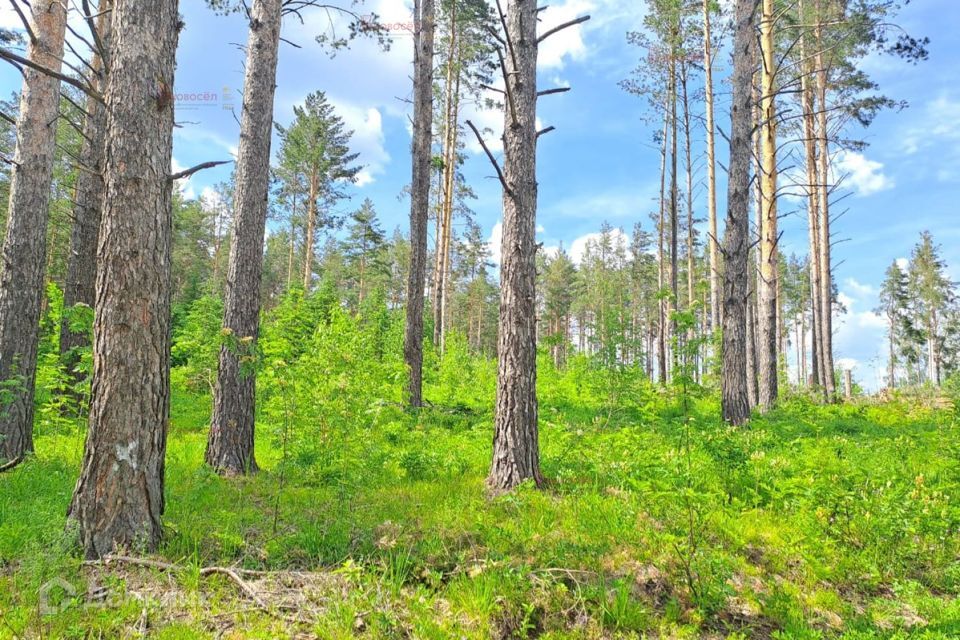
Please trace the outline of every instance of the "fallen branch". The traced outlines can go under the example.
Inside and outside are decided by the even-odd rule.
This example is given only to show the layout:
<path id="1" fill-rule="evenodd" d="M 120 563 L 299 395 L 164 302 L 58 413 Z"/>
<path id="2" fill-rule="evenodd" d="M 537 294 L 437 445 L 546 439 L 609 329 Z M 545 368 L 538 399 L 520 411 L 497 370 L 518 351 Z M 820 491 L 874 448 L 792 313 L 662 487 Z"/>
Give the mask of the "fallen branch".
<path id="1" fill-rule="evenodd" d="M 22 455 L 16 458 L 15 458 L 0 466 L 0 473 L 2 473 L 11 470 L 17 466 L 24 461 L 25 457 L 26 456 Z M 15 164 L 12 160 L 10 162 Z"/>
<path id="2" fill-rule="evenodd" d="M 172 572 L 183 571 L 185 567 L 163 561 L 119 555 L 106 555 L 100 560 L 83 562 L 87 566 L 107 566 L 112 562 Z M 248 583 L 241 578 L 237 571 L 231 568 L 214 566 L 200 569 L 199 574 L 202 577 L 213 575 L 222 575 L 231 579 L 240 589 L 243 593 L 256 603 L 258 607 L 266 612 L 270 613 L 268 606 Z"/>

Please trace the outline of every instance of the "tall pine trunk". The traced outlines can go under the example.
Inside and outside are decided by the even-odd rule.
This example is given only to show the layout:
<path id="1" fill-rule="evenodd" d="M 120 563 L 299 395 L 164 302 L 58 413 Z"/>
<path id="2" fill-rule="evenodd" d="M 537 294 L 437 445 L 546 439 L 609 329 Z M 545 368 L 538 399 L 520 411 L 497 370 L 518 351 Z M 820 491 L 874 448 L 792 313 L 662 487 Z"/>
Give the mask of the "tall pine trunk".
<path id="1" fill-rule="evenodd" d="M 819 334 L 821 344 L 820 363 L 825 394 L 828 400 L 833 400 L 836 395 L 836 385 L 834 373 L 832 318 L 833 300 L 833 289 L 831 259 L 830 206 L 830 191 L 828 183 L 829 171 L 829 135 L 827 111 L 827 71 L 824 58 L 824 42 L 822 34 L 824 17 L 820 0 L 816 1 L 815 6 L 817 15 L 815 33 L 817 44 L 817 53 L 815 57 L 816 73 L 817 113 L 816 121 L 817 125 L 819 196 L 819 276 L 820 296 L 819 309 L 820 313 Z"/>
<path id="2" fill-rule="evenodd" d="M 492 467 L 487 482 L 491 490 L 495 492 L 508 490 L 529 479 L 539 486 L 544 483 L 539 464 L 538 411 L 536 392 L 536 296 L 535 236 L 537 199 L 536 156 L 537 137 L 536 120 L 537 90 L 537 0 L 510 0 L 508 4 L 505 36 L 513 47 L 506 59 L 505 81 L 512 96 L 505 109 L 504 139 L 504 180 L 500 318 L 498 344 L 498 375 Z"/>
<path id="3" fill-rule="evenodd" d="M 223 326 L 224 342 L 220 349 L 218 375 L 214 395 L 214 406 L 205 459 L 208 465 L 228 475 L 257 472 L 254 450 L 255 406 L 255 372 L 249 363 L 255 355 L 259 330 L 260 294 L 270 169 L 270 153 L 274 98 L 281 22 L 282 0 L 256 0 L 251 7 L 241 124 L 241 135 L 236 171 L 235 203 L 236 208 L 227 275 Z"/>
<path id="4" fill-rule="evenodd" d="M 63 297 L 64 320 L 61 324 L 60 337 L 60 355 L 68 374 L 76 383 L 79 379 L 74 370 L 79 360 L 76 349 L 90 345 L 87 331 L 72 332 L 66 312 L 80 304 L 93 308 L 95 301 L 96 255 L 103 196 L 103 169 L 106 121 L 107 117 L 105 106 L 98 100 L 90 96 L 87 100 L 80 160 L 84 167 L 77 172 L 69 255 Z M 96 22 L 97 31 L 105 49 L 109 50 L 110 34 L 110 8 L 113 0 L 102 0 L 98 8 L 100 12 Z M 106 85 L 107 66 L 98 52 L 94 54 L 91 65 L 96 71 L 94 88 L 102 93 Z"/>
<path id="5" fill-rule="evenodd" d="M 414 102 L 410 228 L 410 266 L 407 289 L 407 302 L 404 345 L 404 357 L 408 371 L 407 400 L 412 407 L 419 407 L 423 405 L 422 390 L 424 287 L 426 278 L 428 213 L 429 204 L 433 98 L 432 82 L 434 30 L 434 0 L 415 0 L 414 89 Z"/>
<path id="6" fill-rule="evenodd" d="M 713 92 L 712 62 L 713 51 L 711 39 L 711 0 L 703 0 L 704 44 L 705 103 L 707 162 L 707 204 L 708 208 L 710 288 L 710 308 L 711 330 L 717 330 L 720 326 L 720 254 L 718 234 L 716 195 L 714 99 Z"/>
<path id="7" fill-rule="evenodd" d="M 723 418 L 736 426 L 746 423 L 750 415 L 750 402 L 747 383 L 747 304 L 749 293 L 750 266 L 749 262 L 750 228 L 749 216 L 751 152 L 751 132 L 753 120 L 752 98 L 752 80 L 755 60 L 754 47 L 754 0 L 737 0 L 735 12 L 730 143 L 730 161 L 728 165 L 728 190 L 726 228 L 724 236 L 723 339 L 722 364 L 722 404 Z"/>
<path id="8" fill-rule="evenodd" d="M 97 558 L 121 548 L 153 550 L 162 536 L 161 518 L 164 508 L 164 471 L 170 395 L 171 197 L 171 166 L 174 107 L 174 66 L 180 23 L 177 0 L 117 0 L 112 13 L 113 42 L 105 101 L 108 113 L 104 173 L 105 194 L 99 243 L 94 338 L 94 365 L 89 426 L 81 470 L 69 515 L 78 522 L 82 546 L 87 558 Z"/>
<path id="9" fill-rule="evenodd" d="M 777 294 L 779 273 L 778 250 L 777 197 L 777 146 L 775 85 L 776 61 L 774 46 L 774 17 L 773 0 L 763 0 L 760 26 L 761 62 L 760 68 L 761 86 L 759 135 L 761 151 L 758 180 L 761 196 L 758 204 L 760 213 L 759 274 L 757 297 L 758 327 L 757 345 L 758 393 L 758 405 L 761 411 L 766 411 L 773 407 L 778 397 L 778 343 Z"/>
<path id="10" fill-rule="evenodd" d="M 661 385 L 666 385 L 668 380 L 667 358 L 667 346 L 668 342 L 667 329 L 668 308 L 666 299 L 662 294 L 667 284 L 666 241 L 666 163 L 669 132 L 669 104 L 664 104 L 664 127 L 661 148 L 659 218 L 657 223 L 658 237 L 658 289 L 657 308 L 658 312 L 657 333 L 657 365 L 659 381 Z"/>
<path id="11" fill-rule="evenodd" d="M 33 448 L 34 385 L 36 373 L 40 315 L 44 289 L 44 269 L 46 262 L 47 227 L 58 115 L 60 80 L 25 66 L 10 187 L 10 195 L 0 271 L 0 383 L 4 384 L 8 393 L 0 405 L 0 459 L 19 460 Z M 30 19 L 36 39 L 29 43 L 28 57 L 34 63 L 59 72 L 63 55 L 66 11 L 61 0 L 33 0 Z"/>

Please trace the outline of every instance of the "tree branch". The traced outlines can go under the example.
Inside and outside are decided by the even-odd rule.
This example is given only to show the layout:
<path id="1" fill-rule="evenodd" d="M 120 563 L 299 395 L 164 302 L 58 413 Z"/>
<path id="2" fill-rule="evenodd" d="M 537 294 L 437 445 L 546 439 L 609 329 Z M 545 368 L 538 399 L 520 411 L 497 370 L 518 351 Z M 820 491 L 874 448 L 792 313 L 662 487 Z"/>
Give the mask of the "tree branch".
<path id="1" fill-rule="evenodd" d="M 72 77 L 59 72 L 55 71 L 21 56 L 5 48 L 0 47 L 0 59 L 4 59 L 10 62 L 26 66 L 42 73 L 48 75 L 77 88 L 101 103 L 105 104 L 103 97 L 89 86 L 79 81 Z"/>
<path id="2" fill-rule="evenodd" d="M 572 89 L 569 87 L 559 87 L 561 88 L 556 88 L 544 90 L 537 93 L 537 97 L 541 97 L 549 95 L 564 93 L 569 91 Z"/>
<path id="3" fill-rule="evenodd" d="M 510 187 L 500 167 L 495 158 L 487 146 L 480 133 L 471 120 L 466 120 L 466 124 L 470 127 L 494 168 L 502 185 L 504 190 L 512 197 L 514 196 L 513 191 Z"/>
<path id="4" fill-rule="evenodd" d="M 226 160 L 222 161 L 210 161 L 202 163 L 190 168 L 171 175 L 169 180 L 174 181 L 181 179 L 187 178 L 200 171 L 233 162 L 233 160 Z"/>
<path id="5" fill-rule="evenodd" d="M 31 42 L 35 43 L 37 42 L 37 38 L 31 27 L 30 22 L 20 8 L 18 0 L 10 0 L 10 3 L 15 11 L 21 19 L 22 23 L 30 38 Z"/>
<path id="6" fill-rule="evenodd" d="M 537 42 L 538 44 L 542 42 L 547 38 L 552 35 L 567 28 L 589 21 L 592 16 L 586 15 L 567 22 L 551 29 L 542 35 L 538 37 Z"/>

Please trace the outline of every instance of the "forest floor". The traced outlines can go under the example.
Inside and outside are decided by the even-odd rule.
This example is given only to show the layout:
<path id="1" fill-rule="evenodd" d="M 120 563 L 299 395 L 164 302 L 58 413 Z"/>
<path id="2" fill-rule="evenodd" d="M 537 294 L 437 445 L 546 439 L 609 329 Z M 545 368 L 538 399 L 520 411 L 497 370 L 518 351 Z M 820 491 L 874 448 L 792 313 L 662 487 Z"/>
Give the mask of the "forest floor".
<path id="1" fill-rule="evenodd" d="M 350 433 L 319 427 L 316 446 L 303 448 L 275 429 L 258 437 L 259 474 L 251 478 L 220 478 L 202 466 L 209 398 L 175 391 L 167 464 L 167 501 L 164 543 L 149 565 L 123 560 L 85 565 L 63 523 L 84 443 L 81 429 L 39 429 L 35 458 L 0 478 L 0 638 L 688 638 L 960 638 L 960 428 L 953 412 L 900 403 L 819 407 L 797 399 L 741 430 L 718 425 L 714 401 L 699 399 L 688 414 L 655 392 L 612 410 L 573 400 L 545 400 L 541 415 L 542 466 L 550 486 L 491 498 L 483 491 L 492 435 L 489 410 L 469 406 L 433 408 L 412 416 L 393 406 L 372 407 Z"/>

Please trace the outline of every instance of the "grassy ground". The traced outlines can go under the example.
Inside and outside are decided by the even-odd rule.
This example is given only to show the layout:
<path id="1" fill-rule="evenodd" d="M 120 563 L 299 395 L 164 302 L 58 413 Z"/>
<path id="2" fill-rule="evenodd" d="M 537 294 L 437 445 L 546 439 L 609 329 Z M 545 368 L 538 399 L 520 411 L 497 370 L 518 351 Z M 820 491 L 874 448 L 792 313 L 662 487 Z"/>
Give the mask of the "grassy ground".
<path id="1" fill-rule="evenodd" d="M 951 414 L 897 404 L 819 408 L 796 400 L 743 430 L 726 429 L 715 422 L 716 406 L 701 399 L 687 416 L 655 393 L 614 410 L 578 401 L 575 394 L 547 394 L 542 411 L 543 466 L 551 486 L 488 499 L 483 486 L 491 439 L 490 415 L 476 406 L 433 409 L 413 417 L 390 405 L 374 406 L 347 430 L 311 424 L 309 447 L 290 434 L 300 425 L 278 423 L 261 431 L 257 454 L 264 471 L 252 479 L 221 479 L 201 466 L 209 398 L 176 393 L 168 452 L 166 536 L 155 559 L 177 565 L 166 569 L 120 564 L 85 566 L 64 526 L 64 515 L 78 471 L 83 436 L 78 428 L 40 429 L 36 458 L 0 479 L 0 637 L 92 638 L 139 637 L 174 638 L 407 638 L 955 638 L 960 637 L 960 430 Z M 257 601 L 228 575 L 202 572 L 209 566 L 234 567 Z"/>

